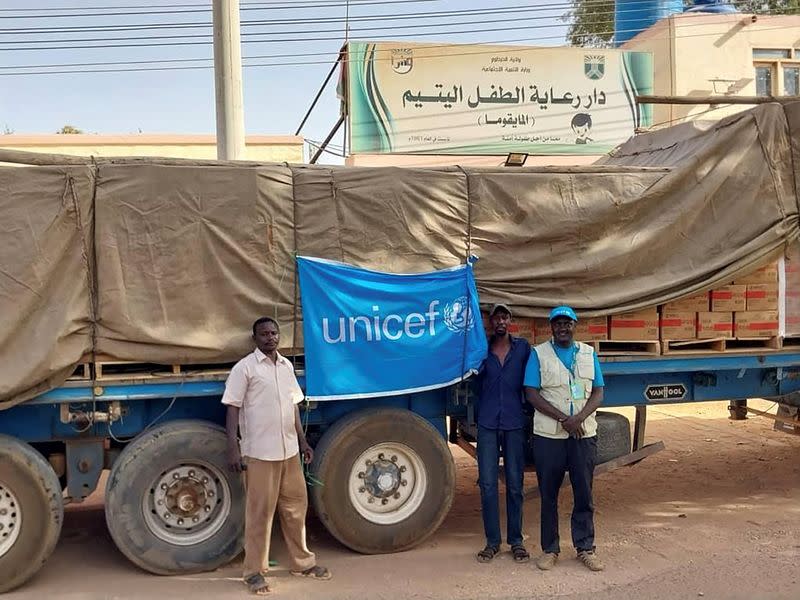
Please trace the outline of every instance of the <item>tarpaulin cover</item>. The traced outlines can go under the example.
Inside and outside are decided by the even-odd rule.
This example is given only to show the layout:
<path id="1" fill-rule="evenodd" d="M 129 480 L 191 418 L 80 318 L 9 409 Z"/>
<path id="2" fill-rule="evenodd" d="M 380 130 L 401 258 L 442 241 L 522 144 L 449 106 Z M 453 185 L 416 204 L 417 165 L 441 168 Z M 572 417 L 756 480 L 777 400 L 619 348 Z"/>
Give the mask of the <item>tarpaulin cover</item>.
<path id="1" fill-rule="evenodd" d="M 480 257 L 474 269 L 482 304 L 508 302 L 519 316 L 543 316 L 554 304 L 569 303 L 585 315 L 603 315 L 655 305 L 726 282 L 769 261 L 799 236 L 797 196 L 800 159 L 800 104 L 766 104 L 715 123 L 690 123 L 635 137 L 596 165 L 570 168 L 420 169 L 295 166 L 160 159 L 90 159 L 0 151 L 0 161 L 38 165 L 0 167 L 0 408 L 13 405 L 63 381 L 70 368 L 93 351 L 104 360 L 174 363 L 233 362 L 250 350 L 249 326 L 258 315 L 276 316 L 282 324 L 282 346 L 296 350 L 303 347 L 294 254 L 338 260 L 366 268 L 399 273 L 424 272 L 459 265 L 471 253 Z"/>

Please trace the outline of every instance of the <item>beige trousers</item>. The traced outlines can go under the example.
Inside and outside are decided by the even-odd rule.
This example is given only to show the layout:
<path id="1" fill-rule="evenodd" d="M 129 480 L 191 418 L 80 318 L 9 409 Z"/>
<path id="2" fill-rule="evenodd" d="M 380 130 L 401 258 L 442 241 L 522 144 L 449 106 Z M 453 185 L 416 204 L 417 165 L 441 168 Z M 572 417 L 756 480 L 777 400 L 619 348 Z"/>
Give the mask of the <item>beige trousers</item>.
<path id="1" fill-rule="evenodd" d="M 283 461 L 264 461 L 248 457 L 244 458 L 247 466 L 245 481 L 246 489 L 245 540 L 244 576 L 267 572 L 273 520 L 277 508 L 283 534 L 289 555 L 289 568 L 293 571 L 305 570 L 316 565 L 315 555 L 307 548 L 305 521 L 308 503 L 306 485 L 299 456 L 297 455 Z"/>

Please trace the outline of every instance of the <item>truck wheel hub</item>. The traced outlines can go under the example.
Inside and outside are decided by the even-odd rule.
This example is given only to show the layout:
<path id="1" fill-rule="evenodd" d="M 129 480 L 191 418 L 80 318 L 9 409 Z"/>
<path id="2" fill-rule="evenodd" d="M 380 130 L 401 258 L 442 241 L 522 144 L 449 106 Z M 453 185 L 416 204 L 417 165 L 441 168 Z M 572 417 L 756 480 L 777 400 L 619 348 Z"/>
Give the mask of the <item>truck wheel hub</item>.
<path id="1" fill-rule="evenodd" d="M 353 463 L 349 480 L 349 496 L 353 506 L 360 515 L 371 522 L 386 525 L 397 523 L 406 519 L 420 507 L 427 489 L 427 474 L 422 460 L 414 449 L 399 442 L 383 442 L 375 445 L 365 450 Z"/>
<path id="2" fill-rule="evenodd" d="M 230 513 L 231 507 L 231 494 L 224 476 L 215 466 L 208 464 L 183 464 L 162 472 L 155 480 L 148 493 L 144 495 L 142 505 L 145 521 L 153 534 L 160 539 L 169 543 L 180 546 L 197 544 L 209 538 L 219 530 Z"/>
<path id="3" fill-rule="evenodd" d="M 376 497 L 383 498 L 387 498 L 393 496 L 400 484 L 400 472 L 398 466 L 390 461 L 382 460 L 378 460 L 369 467 L 364 478 L 365 485 L 370 494 Z"/>
<path id="4" fill-rule="evenodd" d="M 22 525 L 22 512 L 18 500 L 10 488 L 2 482 L 0 482 L 0 557 L 7 553 L 13 546 L 17 539 Z"/>

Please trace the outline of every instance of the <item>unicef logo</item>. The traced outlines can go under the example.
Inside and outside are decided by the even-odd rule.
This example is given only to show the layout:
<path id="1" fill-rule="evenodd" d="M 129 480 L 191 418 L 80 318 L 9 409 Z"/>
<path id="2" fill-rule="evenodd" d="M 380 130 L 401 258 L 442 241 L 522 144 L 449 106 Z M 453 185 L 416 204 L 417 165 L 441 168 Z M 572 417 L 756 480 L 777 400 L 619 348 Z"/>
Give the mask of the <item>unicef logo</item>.
<path id="1" fill-rule="evenodd" d="M 446 304 L 443 313 L 443 319 L 446 326 L 450 331 L 457 332 L 465 332 L 471 330 L 474 326 L 474 317 L 473 313 L 470 309 L 470 305 L 466 296 L 461 296 Z"/>

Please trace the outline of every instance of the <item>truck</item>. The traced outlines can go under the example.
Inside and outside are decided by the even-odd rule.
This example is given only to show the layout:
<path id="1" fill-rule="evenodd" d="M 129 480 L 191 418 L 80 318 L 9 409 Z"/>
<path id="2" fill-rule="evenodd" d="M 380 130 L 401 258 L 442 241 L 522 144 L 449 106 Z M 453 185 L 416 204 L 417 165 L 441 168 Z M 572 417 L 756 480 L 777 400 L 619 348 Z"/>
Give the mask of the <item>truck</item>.
<path id="1" fill-rule="evenodd" d="M 489 266 L 476 272 L 482 302 L 506 301 L 525 317 L 541 316 L 548 303 L 573 300 L 568 290 L 580 285 L 577 307 L 588 316 L 613 314 L 702 292 L 770 261 L 798 236 L 795 162 L 775 160 L 781 151 L 792 157 L 791 128 L 800 124 L 800 110 L 768 104 L 710 127 L 648 134 L 623 145 L 609 164 L 577 169 L 464 170 L 338 169 L 133 159 L 94 160 L 0 152 L 0 161 L 30 165 L 0 167 L 0 221 L 7 225 L 0 274 L 14 283 L 0 287 L 3 350 L 0 418 L 0 592 L 20 586 L 41 568 L 58 542 L 66 505 L 83 501 L 96 490 L 105 470 L 105 514 L 109 531 L 119 551 L 144 571 L 166 575 L 212 570 L 233 560 L 242 550 L 243 479 L 226 468 L 225 412 L 220 400 L 229 366 L 248 350 L 247 329 L 252 318 L 273 310 L 283 324 L 284 346 L 303 384 L 304 370 L 296 278 L 272 253 L 290 257 L 299 248 L 323 257 L 349 252 L 367 263 L 379 257 L 392 269 L 398 260 L 421 261 L 418 269 L 450 261 L 481 246 Z M 308 475 L 311 502 L 324 527 L 344 546 L 368 554 L 404 551 L 426 540 L 444 520 L 455 496 L 455 469 L 450 443 L 475 452 L 475 395 L 470 379 L 443 388 L 392 396 L 303 403 L 301 415 L 316 454 Z M 796 412 L 800 389 L 800 349 L 785 335 L 768 343 L 740 344 L 730 353 L 709 347 L 684 353 L 614 352 L 600 356 L 606 383 L 604 407 L 637 407 L 634 425 L 617 413 L 599 412 L 599 470 L 636 462 L 660 448 L 644 441 L 648 405 L 768 397 Z M 654 218 L 632 199 L 654 194 L 680 204 L 677 216 L 688 210 L 697 223 L 705 206 L 722 222 L 717 202 L 730 191 L 720 181 L 740 191 L 727 205 L 729 220 L 715 228 L 705 223 L 702 247 L 691 222 L 675 224 L 685 248 L 651 253 L 646 267 L 633 239 L 627 252 L 611 256 L 639 287 L 618 293 L 623 286 L 571 275 L 560 289 L 558 240 L 587 239 L 590 229 L 569 230 L 587 216 L 585 198 L 616 215 L 594 234 L 601 245 L 619 235 L 618 224 Z M 563 204 L 528 207 L 558 235 L 537 234 L 512 245 L 513 231 L 500 244 L 521 254 L 531 247 L 553 256 L 546 264 L 501 254 L 490 242 L 497 219 L 525 225 L 519 190 L 545 185 L 562 194 Z M 244 214 L 263 237 L 254 241 L 238 219 L 252 198 L 279 197 L 269 210 Z M 297 224 L 327 210 L 329 201 L 338 207 L 323 226 Z M 464 193 L 469 202 L 457 209 L 442 210 L 441 198 Z M 529 275 L 531 284 L 519 296 L 522 263 L 543 269 Z M 358 176 L 370 196 L 345 205 Z M 247 270 L 250 250 L 266 262 L 267 274 Z M 727 134 L 738 138 L 745 162 L 732 160 Z M 667 235 L 664 222 L 650 232 L 638 221 L 642 237 Z M 585 245 L 578 253 L 581 273 L 593 261 Z M 493 201 L 505 193 L 515 201 L 512 213 Z M 467 223 L 465 235 L 452 242 L 454 221 Z M 397 252 L 404 230 L 416 252 Z M 253 278 L 271 285 L 254 294 L 245 284 Z M 413 229 L 416 209 L 422 210 L 425 234 Z M 289 193 L 262 194 L 264 186 L 281 184 Z M 212 316 L 197 322 L 197 302 Z M 394 250 L 390 261 L 374 235 Z M 678 195 L 669 196 L 668 178 L 679 186 Z M 758 208 L 731 217 L 758 198 Z M 276 299 L 264 309 L 263 290 Z M 217 193 L 226 196 L 223 204 L 213 205 Z M 795 417 L 778 418 L 794 427 Z M 232 226 L 220 233 L 223 218 Z M 63 230 L 59 217 L 73 224 Z"/>

